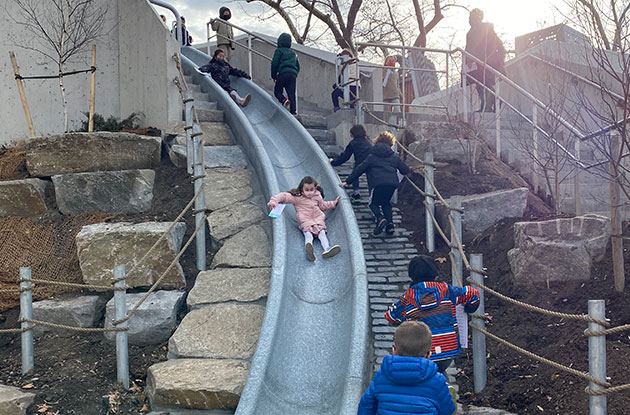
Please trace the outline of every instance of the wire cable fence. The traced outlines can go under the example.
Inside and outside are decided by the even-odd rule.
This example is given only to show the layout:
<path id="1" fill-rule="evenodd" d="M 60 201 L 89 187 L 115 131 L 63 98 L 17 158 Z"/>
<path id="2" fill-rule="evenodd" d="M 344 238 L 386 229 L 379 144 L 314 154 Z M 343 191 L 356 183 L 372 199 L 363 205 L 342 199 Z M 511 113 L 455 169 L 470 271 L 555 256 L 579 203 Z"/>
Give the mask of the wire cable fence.
<path id="1" fill-rule="evenodd" d="M 583 321 L 589 323 L 589 329 L 584 331 L 584 335 L 601 339 L 605 349 L 605 341 L 604 336 L 623 332 L 630 331 L 630 323 L 612 328 L 609 321 L 604 318 L 603 308 L 601 316 L 594 317 L 586 314 L 579 314 L 565 313 L 547 309 L 514 299 L 485 285 L 481 279 L 489 273 L 481 267 L 473 267 L 467 257 L 462 240 L 460 232 L 451 232 L 451 239 L 446 234 L 429 205 L 428 200 L 438 200 L 449 211 L 448 220 L 451 230 L 456 228 L 457 224 L 453 214 L 463 214 L 463 209 L 448 202 L 439 191 L 432 178 L 435 165 L 432 161 L 432 154 L 427 153 L 431 161 L 426 162 L 409 151 L 404 145 L 397 143 L 400 149 L 421 165 L 413 170 L 419 173 L 425 180 L 424 190 L 409 177 L 405 176 L 406 180 L 424 199 L 425 212 L 431 221 L 427 220 L 427 234 L 437 232 L 447 246 L 451 248 L 449 255 L 453 263 L 460 258 L 463 263 L 463 268 L 472 275 L 476 274 L 482 278 L 480 279 L 466 278 L 467 282 L 480 289 L 481 293 L 487 292 L 502 300 L 531 311 L 545 315 L 570 320 Z M 611 393 L 622 392 L 630 389 L 630 384 L 613 386 L 605 376 L 605 354 L 603 359 L 604 375 L 596 376 L 594 374 L 580 371 L 536 354 L 497 336 L 475 324 L 470 324 L 472 329 L 506 346 L 520 354 L 565 372 L 581 378 L 592 383 L 584 391 L 591 397 L 601 397 Z M 464 279 L 461 267 L 452 266 L 453 281 L 462 286 Z M 475 319 L 486 320 L 485 314 L 471 316 Z M 589 350 L 589 361 L 595 358 Z M 485 370 L 485 351 L 484 353 L 484 372 Z M 603 300 L 596 300 L 601 303 L 603 307 Z"/>

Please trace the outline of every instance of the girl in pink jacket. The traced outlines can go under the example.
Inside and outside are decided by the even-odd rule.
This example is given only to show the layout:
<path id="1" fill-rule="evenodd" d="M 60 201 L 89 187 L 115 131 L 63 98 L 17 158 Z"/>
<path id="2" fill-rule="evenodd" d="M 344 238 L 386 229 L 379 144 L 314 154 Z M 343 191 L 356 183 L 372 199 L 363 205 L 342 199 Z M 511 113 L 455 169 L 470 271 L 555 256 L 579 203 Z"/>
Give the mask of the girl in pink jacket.
<path id="1" fill-rule="evenodd" d="M 324 250 L 322 256 L 324 259 L 332 257 L 338 254 L 341 249 L 339 245 L 330 246 L 326 233 L 325 216 L 324 211 L 330 210 L 335 208 L 339 201 L 339 196 L 333 201 L 323 201 L 324 194 L 323 190 L 314 178 L 306 175 L 300 182 L 297 188 L 289 191 L 280 193 L 272 197 L 267 205 L 273 210 L 279 203 L 293 204 L 295 208 L 299 228 L 304 234 L 306 255 L 310 262 L 315 260 L 313 245 L 314 235 L 318 238 Z"/>

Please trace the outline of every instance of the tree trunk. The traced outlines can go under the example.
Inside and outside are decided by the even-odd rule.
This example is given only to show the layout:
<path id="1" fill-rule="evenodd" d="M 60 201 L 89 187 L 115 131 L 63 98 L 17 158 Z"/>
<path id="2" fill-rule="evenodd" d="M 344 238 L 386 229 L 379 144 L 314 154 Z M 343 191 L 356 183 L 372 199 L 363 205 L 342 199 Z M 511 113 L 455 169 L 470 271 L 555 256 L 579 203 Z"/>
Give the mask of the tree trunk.
<path id="1" fill-rule="evenodd" d="M 609 168 L 612 178 L 610 184 L 611 227 L 611 244 L 613 267 L 614 284 L 616 292 L 623 292 L 625 284 L 624 262 L 623 251 L 623 241 L 620 237 L 622 233 L 622 224 L 619 210 L 620 204 L 620 186 L 617 179 L 618 169 L 611 163 Z M 621 148 L 620 138 L 617 132 L 611 133 L 611 159 L 616 160 Z"/>
<path id="2" fill-rule="evenodd" d="M 61 93 L 63 110 L 64 114 L 64 132 L 68 132 L 68 114 L 67 101 L 65 91 L 65 86 L 63 82 L 63 78 L 62 74 L 63 72 L 63 68 L 60 64 L 59 69 L 59 85 Z"/>

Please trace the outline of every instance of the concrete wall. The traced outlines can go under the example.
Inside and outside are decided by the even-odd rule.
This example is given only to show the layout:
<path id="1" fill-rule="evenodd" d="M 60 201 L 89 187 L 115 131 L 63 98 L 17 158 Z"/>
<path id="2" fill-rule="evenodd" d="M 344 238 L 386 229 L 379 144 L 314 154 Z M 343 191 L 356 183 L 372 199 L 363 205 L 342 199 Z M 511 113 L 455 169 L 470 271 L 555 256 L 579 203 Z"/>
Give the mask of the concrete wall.
<path id="1" fill-rule="evenodd" d="M 176 72 L 171 56 L 177 49 L 177 44 L 146 0 L 99 0 L 108 7 L 103 37 L 97 41 L 96 76 L 96 112 L 107 117 L 111 115 L 120 118 L 126 117 L 132 112 L 142 112 L 145 116 L 143 125 L 165 128 L 170 120 L 180 119 L 181 100 L 172 80 Z M 0 100 L 0 124 L 4 127 L 0 137 L 0 145 L 28 136 L 28 129 L 18 93 L 8 53 L 14 50 L 22 76 L 35 75 L 53 75 L 59 71 L 50 60 L 37 53 L 17 46 L 15 38 L 21 41 L 29 38 L 24 31 L 13 19 L 20 20 L 17 8 L 13 2 L 9 1 L 5 3 L 6 13 L 0 14 L 0 23 L 4 29 L 0 34 L 0 80 L 3 86 L 2 100 Z M 25 80 L 25 90 L 37 136 L 63 132 L 63 113 L 61 97 L 57 79 L 47 80 Z M 90 81 L 89 73 L 64 77 L 68 102 L 69 120 L 69 130 L 78 129 L 86 117 L 81 113 L 89 111 Z M 65 71 L 89 68 L 92 51 L 88 50 L 66 66 Z"/>

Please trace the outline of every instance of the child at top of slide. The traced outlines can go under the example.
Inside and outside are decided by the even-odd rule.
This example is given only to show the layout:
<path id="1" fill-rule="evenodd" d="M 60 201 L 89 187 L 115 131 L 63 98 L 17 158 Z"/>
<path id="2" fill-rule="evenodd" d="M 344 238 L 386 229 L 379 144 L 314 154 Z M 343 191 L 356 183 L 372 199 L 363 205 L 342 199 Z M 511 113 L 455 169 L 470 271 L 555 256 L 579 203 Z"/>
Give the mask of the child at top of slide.
<path id="1" fill-rule="evenodd" d="M 295 207 L 298 226 L 303 233 L 305 238 L 305 249 L 307 257 L 311 262 L 315 260 L 313 244 L 314 236 L 318 238 L 324 250 L 322 256 L 324 259 L 332 257 L 338 254 L 341 250 L 339 245 L 330 246 L 326 233 L 325 216 L 324 212 L 335 208 L 340 200 L 339 196 L 333 201 L 323 201 L 324 195 L 323 190 L 316 180 L 310 176 L 306 176 L 300 182 L 297 188 L 292 189 L 287 192 L 280 193 L 270 198 L 268 205 L 272 210 L 280 203 L 291 204 Z"/>

